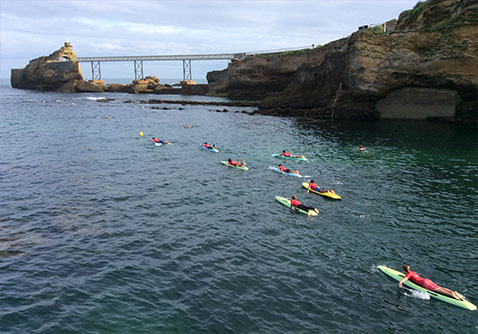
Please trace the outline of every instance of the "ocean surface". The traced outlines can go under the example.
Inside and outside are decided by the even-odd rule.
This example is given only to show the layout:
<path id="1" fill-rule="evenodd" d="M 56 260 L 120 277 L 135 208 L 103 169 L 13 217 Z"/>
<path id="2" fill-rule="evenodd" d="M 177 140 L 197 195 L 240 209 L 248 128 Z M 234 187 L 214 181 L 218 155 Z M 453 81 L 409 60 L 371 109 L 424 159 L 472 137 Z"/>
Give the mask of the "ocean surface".
<path id="1" fill-rule="evenodd" d="M 0 333 L 478 333 L 478 314 L 397 287 L 397 283 L 378 271 L 378 264 L 398 269 L 405 263 L 424 277 L 464 294 L 472 302 L 478 304 L 478 139 L 476 127 L 418 122 L 314 122 L 241 113 L 252 109 L 227 107 L 230 112 L 215 112 L 225 107 L 166 105 L 170 110 L 155 110 L 148 105 L 123 101 L 156 98 L 148 95 L 37 92 L 12 89 L 7 83 L 0 86 Z M 311 179 L 280 175 L 269 168 L 280 163 L 314 179 L 320 186 L 334 189 L 343 199 L 337 202 L 305 191 L 300 184 Z M 274 200 L 275 195 L 289 197 L 295 194 L 305 204 L 319 208 L 321 214 L 308 220 L 306 216 L 293 214 Z M 308 156 L 309 162 L 288 161 L 270 157 L 284 150 Z M 249 171 L 226 168 L 220 160 L 245 158 Z M 203 142 L 217 142 L 218 154 L 199 149 Z M 173 142 L 165 146 L 153 146 L 152 136 Z M 208 101 L 223 100 L 209 97 L 183 97 Z M 367 153 L 358 152 L 358 145 L 367 146 Z M 101 96 L 116 99 L 101 103 Z M 181 96 L 160 96 L 176 100 Z"/>

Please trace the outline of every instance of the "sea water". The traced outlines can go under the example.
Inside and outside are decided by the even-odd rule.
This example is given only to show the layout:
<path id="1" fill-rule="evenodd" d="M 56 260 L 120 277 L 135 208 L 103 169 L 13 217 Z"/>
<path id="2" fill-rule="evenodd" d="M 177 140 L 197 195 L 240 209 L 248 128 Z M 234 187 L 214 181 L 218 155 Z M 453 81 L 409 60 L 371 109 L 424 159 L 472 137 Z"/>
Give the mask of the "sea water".
<path id="1" fill-rule="evenodd" d="M 107 94 L 68 94 L 15 90 L 5 84 L 0 87 L 0 333 L 321 333 L 332 332 L 387 333 L 470 333 L 476 331 L 477 314 L 439 301 L 408 297 L 397 283 L 375 269 L 378 263 L 397 269 L 405 263 L 424 277 L 461 292 L 475 305 L 478 301 L 478 221 L 477 217 L 478 187 L 477 127 L 402 121 L 378 122 L 319 122 L 245 114 L 253 109 L 228 107 L 228 112 L 217 112 L 225 107 L 168 104 L 169 111 L 152 109 L 150 105 L 124 101 L 157 98 L 151 95 Z M 337 202 L 305 191 L 300 184 L 311 180 L 282 176 L 268 168 L 279 164 L 313 177 L 318 186 L 334 189 L 343 199 Z M 306 205 L 319 208 L 320 215 L 311 219 L 292 213 L 273 199 L 277 196 L 295 196 Z M 307 156 L 309 162 L 282 160 L 270 156 L 283 150 Z M 246 159 L 249 171 L 227 168 L 219 162 L 228 159 Z M 205 142 L 216 142 L 219 154 L 198 149 Z M 207 97 L 160 96 L 164 99 L 224 100 Z M 151 137 L 172 141 L 171 145 L 154 146 Z M 359 144 L 367 147 L 367 153 L 358 152 Z M 101 102 L 99 97 L 108 97 L 115 101 Z"/>

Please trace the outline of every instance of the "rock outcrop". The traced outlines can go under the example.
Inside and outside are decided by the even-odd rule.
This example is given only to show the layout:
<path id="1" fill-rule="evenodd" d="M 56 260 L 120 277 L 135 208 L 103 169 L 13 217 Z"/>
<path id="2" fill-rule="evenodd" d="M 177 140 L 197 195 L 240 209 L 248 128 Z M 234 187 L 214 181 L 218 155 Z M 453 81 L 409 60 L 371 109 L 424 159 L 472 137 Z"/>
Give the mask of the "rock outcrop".
<path id="1" fill-rule="evenodd" d="M 48 91 L 71 92 L 83 91 L 88 92 L 101 92 L 105 90 L 104 82 L 98 81 L 84 81 L 81 72 L 81 68 L 76 56 L 70 43 L 66 41 L 63 47 L 49 55 L 31 60 L 25 68 L 21 69 L 12 69 L 11 74 L 11 86 L 15 88 L 37 90 Z"/>
<path id="2" fill-rule="evenodd" d="M 439 100 L 452 107 L 443 109 L 440 117 L 476 120 L 478 112 L 478 2 L 474 0 L 429 0 L 417 4 L 414 9 L 402 13 L 397 21 L 390 21 L 385 25 L 359 30 L 348 37 L 319 47 L 292 52 L 248 56 L 243 60 L 234 61 L 229 64 L 226 74 L 208 76 L 211 93 L 233 97 L 257 97 L 262 99 L 260 113 L 320 118 L 361 119 L 377 119 L 385 115 L 390 118 L 421 119 L 437 116 L 428 105 Z M 414 95 L 400 108 L 396 101 Z M 414 114 L 410 114 L 410 108 L 414 110 Z"/>

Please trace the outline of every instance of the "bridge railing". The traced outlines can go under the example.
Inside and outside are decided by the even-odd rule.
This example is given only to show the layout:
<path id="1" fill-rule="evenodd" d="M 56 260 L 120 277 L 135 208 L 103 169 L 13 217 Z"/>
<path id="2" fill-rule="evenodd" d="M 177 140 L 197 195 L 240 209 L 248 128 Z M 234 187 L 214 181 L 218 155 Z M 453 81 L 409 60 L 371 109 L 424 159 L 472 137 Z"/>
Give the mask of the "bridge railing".
<path id="1" fill-rule="evenodd" d="M 192 80 L 191 60 L 231 60 L 237 58 L 241 59 L 249 55 L 255 55 L 271 53 L 277 53 L 290 51 L 294 51 L 313 48 L 313 44 L 310 46 L 297 47 L 255 51 L 239 53 L 198 54 L 182 55 L 162 55 L 140 56 L 120 56 L 98 57 L 77 57 L 77 62 L 91 62 L 92 78 L 95 80 L 101 80 L 101 71 L 100 62 L 107 62 L 130 61 L 134 62 L 135 79 L 139 79 L 143 78 L 143 61 L 175 61 L 179 60 L 183 61 L 183 77 L 184 81 L 188 81 Z"/>
<path id="2" fill-rule="evenodd" d="M 231 54 L 225 54 L 203 54 L 181 55 L 162 55 L 140 56 L 119 56 L 97 57 L 77 57 L 77 62 L 82 62 L 101 61 L 106 62 L 110 61 L 114 62 L 119 61 L 151 61 L 184 60 L 228 60 L 232 59 L 236 57 L 237 53 Z"/>

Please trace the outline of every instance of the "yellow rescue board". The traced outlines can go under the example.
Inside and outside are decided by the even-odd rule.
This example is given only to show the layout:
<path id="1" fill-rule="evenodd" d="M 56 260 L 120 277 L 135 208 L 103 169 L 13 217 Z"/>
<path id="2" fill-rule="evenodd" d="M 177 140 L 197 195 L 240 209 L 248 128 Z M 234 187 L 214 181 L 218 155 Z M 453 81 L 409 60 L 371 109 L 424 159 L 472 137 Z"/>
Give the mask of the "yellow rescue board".
<path id="1" fill-rule="evenodd" d="M 330 193 L 326 192 L 319 192 L 315 190 L 310 189 L 310 191 L 322 196 L 338 200 L 342 199 L 340 198 L 342 197 L 337 194 Z M 303 182 L 302 185 L 304 188 L 308 189 L 309 183 Z"/>

